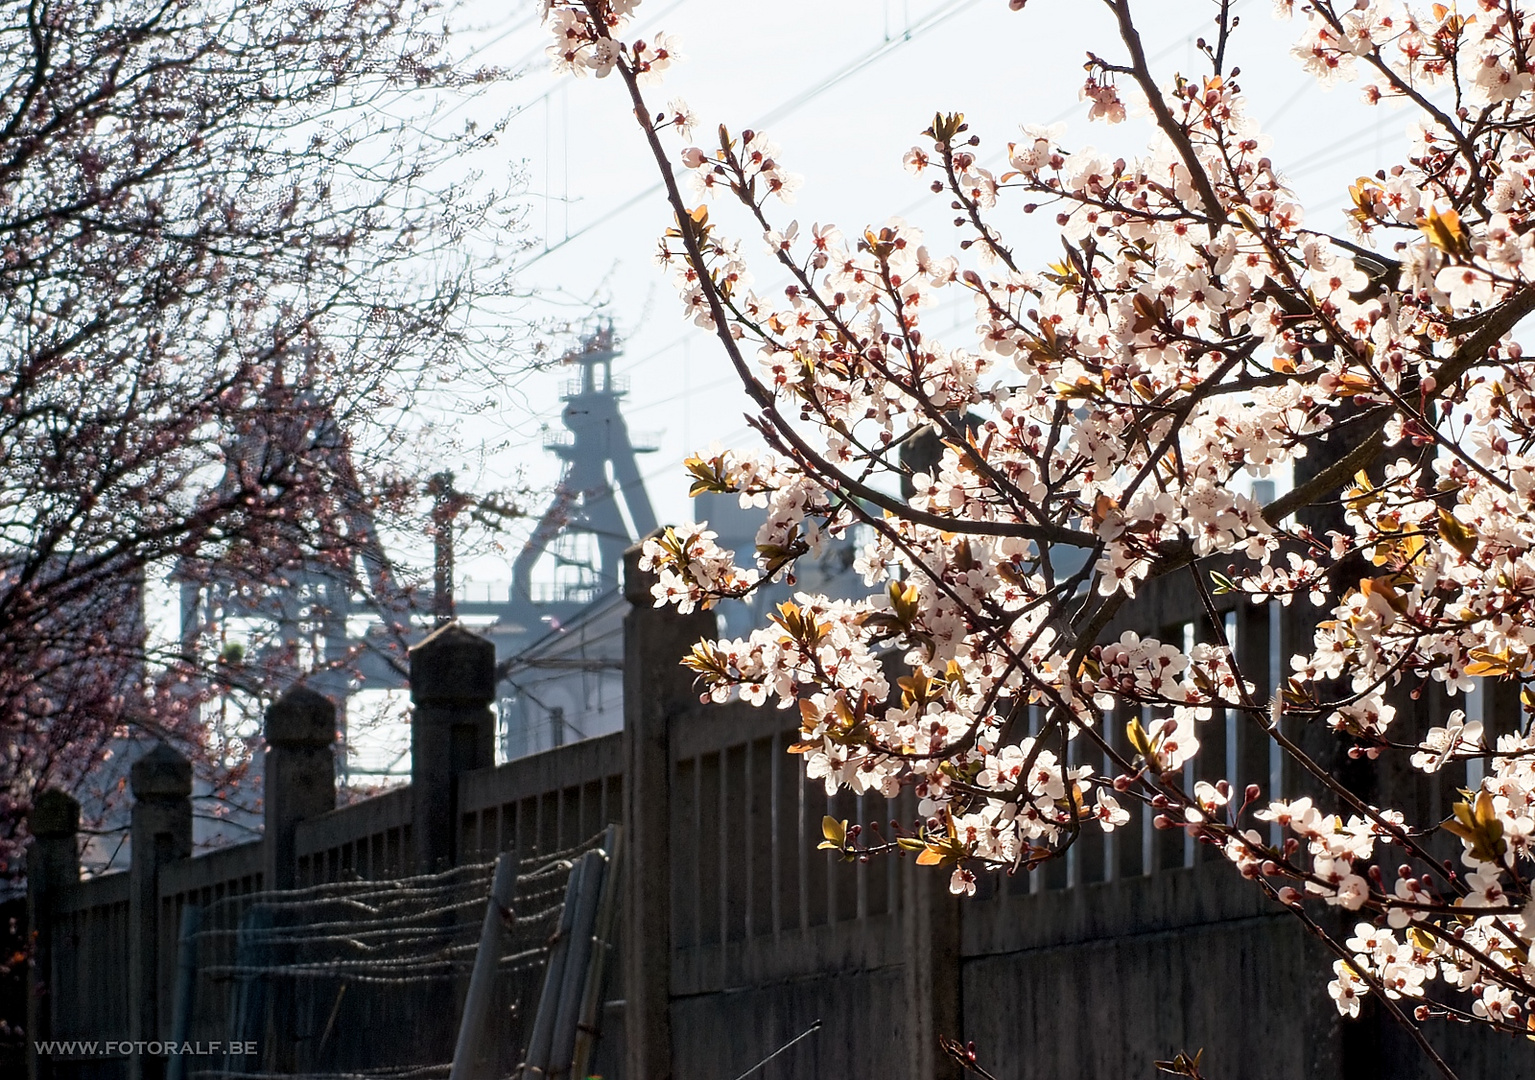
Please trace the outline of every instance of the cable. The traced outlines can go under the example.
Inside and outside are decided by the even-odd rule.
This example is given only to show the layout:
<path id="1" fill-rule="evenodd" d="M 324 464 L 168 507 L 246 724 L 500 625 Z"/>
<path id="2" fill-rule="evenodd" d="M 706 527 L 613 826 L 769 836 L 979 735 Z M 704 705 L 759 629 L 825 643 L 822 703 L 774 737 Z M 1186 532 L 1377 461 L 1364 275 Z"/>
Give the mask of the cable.
<path id="1" fill-rule="evenodd" d="M 753 126 L 760 127 L 784 118 L 859 71 L 939 25 L 961 11 L 976 4 L 980 0 L 952 0 L 949 5 L 919 22 L 900 37 L 879 45 L 829 77 L 820 84 L 789 99 L 773 109 Z M 547 256 L 621 215 L 648 198 L 664 189 L 664 183 L 656 182 L 554 244 L 550 245 L 515 268 L 512 273 L 522 272 Z"/>
<path id="2" fill-rule="evenodd" d="M 515 106 L 501 121 L 507 123 L 568 87 L 568 79 L 562 77 L 541 94 L 520 105 Z M 547 46 L 541 45 L 524 54 L 506 68 L 510 71 L 519 71 L 544 54 Z M 503 40 L 515 31 L 523 29 L 533 20 L 529 19 L 467 54 L 459 62 L 471 58 Z M 647 17 L 652 23 L 666 17 L 688 0 L 676 0 L 671 5 L 657 12 L 647 13 Z M 434 118 L 434 123 L 439 123 L 466 105 L 470 99 L 466 99 Z"/>
<path id="3" fill-rule="evenodd" d="M 915 38 L 941 25 L 976 4 L 980 0 L 953 0 L 950 6 L 933 13 L 909 28 L 899 37 L 888 39 L 819 84 L 786 101 L 762 117 L 754 127 L 764 127 L 790 115 L 804 105 Z"/>
<path id="4" fill-rule="evenodd" d="M 866 66 L 871 61 L 870 57 L 877 59 L 882 49 L 886 54 L 892 48 L 908 42 L 918 35 L 959 13 L 961 7 L 941 12 L 929 17 L 938 20 L 930 25 L 920 23 L 898 38 L 888 39 L 886 43 L 857 60 L 854 65 Z M 804 92 L 770 112 L 757 126 L 761 126 L 772 121 L 780 110 L 787 110 L 784 115 L 793 110 L 788 107 L 799 98 L 805 98 L 792 106 L 796 108 L 841 82 L 852 73 L 851 67 L 824 80 L 820 87 Z M 622 371 L 626 374 L 631 373 L 650 361 L 687 341 L 693 335 L 689 332 L 674 339 L 669 343 L 654 350 L 638 360 L 623 366 Z M 659 404 L 668 403 L 689 397 L 693 394 L 715 389 L 735 380 L 731 378 L 670 396 L 659 402 L 651 402 L 637 408 L 636 412 Z M 610 217 L 605 217 L 595 224 L 601 223 L 627 210 L 634 204 L 659 189 L 662 185 L 657 184 L 610 212 Z M 932 197 L 930 191 L 923 194 L 896 212 L 895 216 L 906 216 L 929 202 Z M 1081 110 L 1081 105 L 1077 102 L 1045 122 L 1047 126 L 1062 122 Z M 1171 44 L 1152 56 L 1149 63 L 1157 63 L 1184 46 L 1185 41 L 1180 40 Z M 1232 12 L 1236 13 L 1247 4 L 1248 0 L 1238 0 L 1232 6 Z M 566 243 L 580 236 L 579 233 L 567 236 Z M 1185 39 L 1197 32 L 1197 28 L 1185 35 Z M 1287 107 L 1297 98 L 1292 98 L 1283 108 Z"/>
<path id="5" fill-rule="evenodd" d="M 743 1080 L 760 1069 L 804 1039 L 817 1032 L 822 1027 L 822 1021 L 817 1018 L 811 1026 L 802 1033 L 780 1047 L 738 1076 L 735 1080 Z"/>

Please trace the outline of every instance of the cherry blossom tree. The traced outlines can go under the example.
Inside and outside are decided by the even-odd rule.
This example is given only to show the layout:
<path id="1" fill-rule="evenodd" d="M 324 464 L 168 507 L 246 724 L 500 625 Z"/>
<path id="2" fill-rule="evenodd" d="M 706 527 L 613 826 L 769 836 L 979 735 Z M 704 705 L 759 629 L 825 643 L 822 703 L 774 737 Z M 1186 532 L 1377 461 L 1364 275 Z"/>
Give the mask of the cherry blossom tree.
<path id="1" fill-rule="evenodd" d="M 893 838 L 828 820 L 828 844 L 850 855 L 903 850 L 948 869 L 953 892 L 972 893 L 983 869 L 1033 870 L 1143 803 L 1157 824 L 1218 848 L 1243 878 L 1301 919 L 1336 955 L 1329 992 L 1345 1016 L 1370 998 L 1403 1024 L 1444 1075 L 1454 1075 L 1420 1030 L 1445 1018 L 1526 1035 L 1535 1000 L 1528 950 L 1535 927 L 1535 732 L 1515 699 L 1535 678 L 1535 371 L 1513 334 L 1534 307 L 1534 6 L 1503 0 L 1422 9 L 1383 0 L 1274 5 L 1299 24 L 1294 57 L 1323 83 L 1361 83 L 1367 102 L 1405 106 L 1414 122 L 1407 154 L 1349 187 L 1342 235 L 1310 227 L 1242 92 L 1232 5 L 1219 0 L 1197 72 L 1153 71 L 1132 0 L 1104 0 L 1119 36 L 1086 56 L 1087 119 L 1115 125 L 1143 107 L 1151 141 L 1143 156 L 1118 159 L 1074 144 L 1063 131 L 1027 125 L 997 170 L 960 114 L 938 114 L 905 160 L 956 213 L 960 252 L 941 255 L 906 221 L 802 230 L 777 207 L 800 185 L 766 132 L 728 130 L 706 145 L 663 145 L 694 123 L 686 104 L 655 108 L 645 91 L 678 56 L 674 37 L 625 37 L 636 0 L 556 0 L 549 15 L 555 67 L 623 82 L 676 214 L 659 247 L 692 321 L 712 330 L 750 397 L 766 451 L 712 450 L 687 462 L 696 486 L 767 508 L 753 561 L 720 549 L 706 523 L 679 525 L 645 546 L 658 604 L 704 608 L 792 573 L 795 560 L 859 525 L 872 537 L 857 561 L 871 593 L 851 602 L 800 593 L 746 639 L 700 642 L 688 660 L 706 696 L 799 710 L 809 775 L 854 792 L 916 790 L 922 821 Z M 1227 639 L 1214 597 L 1224 591 L 1261 603 L 1317 608 L 1311 647 L 1293 658 L 1281 694 L 1262 700 Z M 1199 754 L 1210 717 L 1232 710 L 1283 752 L 1307 794 L 1185 778 L 1225 771 Z M 1199 595 L 1210 622 L 1198 645 L 1106 630 L 1147 581 L 1177 574 Z M 1360 773 L 1432 774 L 1467 761 L 1484 766 L 1443 823 L 1361 794 Z M 1480 678 L 1509 706 L 1483 724 L 1456 712 L 1434 727 L 1408 706 L 1424 693 L 1462 694 Z M 1030 212 L 1054 214 L 1066 257 L 1037 268 L 1007 238 L 1006 224 Z M 956 289 L 975 302 L 976 338 L 950 345 L 925 332 L 923 313 Z M 745 244 L 725 233 L 726 210 L 743 235 L 765 238 L 768 266 L 791 282 L 780 296 L 753 292 Z M 905 449 L 935 436 L 942 450 L 927 467 Z M 1284 494 L 1260 502 L 1249 480 L 1274 477 Z"/>
<path id="2" fill-rule="evenodd" d="M 110 4 L 33 0 L 9 6 L 0 26 L 0 336 L 6 342 L 0 436 L 0 861 L 12 873 L 26 810 L 39 789 L 85 785 L 116 737 L 141 732 L 195 750 L 206 743 L 193 706 L 219 690 L 262 691 L 256 666 L 231 652 L 215 659 L 175 642 L 158 650 L 141 614 L 145 591 L 174 570 L 184 582 L 223 582 L 254 604 L 305 565 L 329 565 L 344 586 L 352 585 L 360 547 L 378 559 L 376 537 L 357 525 L 424 518 L 425 501 L 397 418 L 421 392 L 485 359 L 467 308 L 510 295 L 502 272 L 468 241 L 500 210 L 503 194 L 481 183 L 464 156 L 496 133 L 433 124 L 423 110 L 496 81 L 498 72 L 459 73 L 444 52 L 440 12 L 414 0 L 369 0 L 337 5 L 247 0 L 132 0 Z M 380 597 L 398 624 L 403 596 Z"/>

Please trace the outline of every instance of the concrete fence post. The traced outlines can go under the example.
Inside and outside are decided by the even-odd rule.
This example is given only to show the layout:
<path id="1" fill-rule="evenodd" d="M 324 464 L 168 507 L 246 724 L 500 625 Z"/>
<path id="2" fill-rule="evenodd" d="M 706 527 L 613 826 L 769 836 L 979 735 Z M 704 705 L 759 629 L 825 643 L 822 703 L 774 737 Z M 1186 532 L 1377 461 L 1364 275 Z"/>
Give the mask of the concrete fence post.
<path id="1" fill-rule="evenodd" d="M 53 917 L 62 892 L 79 881 L 78 832 L 80 808 L 78 802 L 64 792 L 51 789 L 40 793 L 27 819 L 32 841 L 27 851 L 27 914 L 30 931 L 35 935 L 32 964 L 27 983 L 27 1056 L 29 1080 L 50 1080 L 53 1074 L 51 1059 L 37 1055 L 36 1042 L 53 1038 Z"/>
<path id="2" fill-rule="evenodd" d="M 671 933 L 670 767 L 672 722 L 677 715 L 697 705 L 692 674 L 679 663 L 697 641 L 718 633 L 714 613 L 699 611 L 680 616 L 673 608 L 656 608 L 650 589 L 656 577 L 639 569 L 640 544 L 625 553 L 624 588 L 631 606 L 624 623 L 624 846 L 627 869 L 623 878 L 626 1076 L 638 1080 L 667 1080 L 672 1074 L 670 1011 Z"/>
<path id="3" fill-rule="evenodd" d="M 901 861 L 902 931 L 905 957 L 904 988 L 909 1011 L 906 1026 L 911 1080 L 961 1080 L 962 1067 L 940 1049 L 939 1039 L 945 1037 L 963 1041 L 961 1007 L 960 900 L 949 893 L 949 872 L 936 867 L 918 866 L 909 858 Z M 908 799 L 904 807 L 913 810 Z"/>
<path id="4" fill-rule="evenodd" d="M 268 707 L 265 720 L 264 807 L 264 888 L 270 890 L 288 889 L 297 886 L 296 828 L 300 822 L 336 808 L 336 794 L 334 746 L 336 737 L 336 708 L 328 698 L 311 689 L 301 686 L 292 688 Z"/>
<path id="5" fill-rule="evenodd" d="M 159 1007 L 159 881 L 162 868 L 171 862 L 191 856 L 192 845 L 192 774 L 189 760 L 167 744 L 161 742 L 130 767 L 130 786 L 134 800 L 130 820 L 129 994 L 132 1037 L 136 1043 L 161 1039 Z M 129 1080 L 161 1080 L 166 1059 L 135 1052 L 129 1059 Z"/>
<path id="6" fill-rule="evenodd" d="M 330 699 L 309 687 L 295 686 L 268 706 L 265 718 L 263 889 L 287 890 L 299 886 L 296 836 L 299 823 L 336 808 L 336 708 Z M 268 1003 L 273 1021 L 274 1043 L 261 1047 L 261 1059 L 271 1071 L 293 1072 L 296 1041 L 293 987 L 284 984 L 272 986 Z"/>
<path id="7" fill-rule="evenodd" d="M 455 865 L 459 857 L 457 779 L 463 773 L 494 765 L 495 646 L 491 641 L 454 621 L 438 629 L 410 651 L 410 685 L 413 710 L 411 725 L 412 766 L 411 771 L 412 827 L 417 872 L 437 872 Z"/>

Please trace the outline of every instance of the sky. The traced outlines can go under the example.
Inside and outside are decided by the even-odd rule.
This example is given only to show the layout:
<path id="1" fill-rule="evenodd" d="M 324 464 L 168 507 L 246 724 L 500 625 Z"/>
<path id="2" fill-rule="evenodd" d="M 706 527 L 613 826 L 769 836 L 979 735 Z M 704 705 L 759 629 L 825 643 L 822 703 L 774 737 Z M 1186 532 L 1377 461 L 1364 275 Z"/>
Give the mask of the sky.
<path id="1" fill-rule="evenodd" d="M 897 215 L 922 227 L 935 254 L 959 253 L 948 200 L 903 169 L 901 160 L 937 111 L 965 113 L 985 164 L 1002 173 L 1007 147 L 1025 124 L 1066 124 L 1061 144 L 1075 152 L 1089 146 L 1129 158 L 1145 150 L 1152 130 L 1126 87 L 1131 119 L 1115 127 L 1088 123 L 1079 94 L 1087 50 L 1118 61 L 1125 53 L 1101 0 L 1033 0 L 1019 13 L 1002 0 L 643 0 L 627 38 L 679 34 L 683 56 L 647 94 L 657 111 L 680 97 L 699 117 L 693 140 L 706 147 L 718 124 L 766 131 L 781 150 L 779 160 L 804 179 L 792 205 L 769 204 L 777 225 L 835 223 L 848 235 Z M 483 131 L 506 119 L 498 139 L 467 162 L 494 185 L 517 176 L 525 229 L 496 246 L 526 245 L 513 259 L 527 297 L 518 316 L 531 320 L 611 319 L 625 346 L 614 370 L 631 383 L 625 411 L 631 432 L 660 446 L 639 461 L 651 501 L 662 524 L 694 519 L 681 460 L 709 444 L 750 445 L 746 397 L 713 336 L 684 320 L 674 288 L 652 256 L 671 215 L 620 80 L 555 76 L 549 69 L 537 0 L 465 0 L 452 17 L 453 49 L 465 71 L 484 64 L 519 73 L 464 101 L 422 100 L 446 131 L 472 121 Z M 1302 25 L 1274 21 L 1271 0 L 1233 0 L 1241 20 L 1230 49 L 1255 116 L 1273 140 L 1269 152 L 1307 207 L 1311 226 L 1338 228 L 1353 179 L 1399 159 L 1411 113 L 1364 105 L 1357 84 L 1324 91 L 1289 53 Z M 458 449 L 433 465 L 454 470 L 463 490 L 548 489 L 559 479 L 560 461 L 543 449 L 543 429 L 558 422 L 566 369 L 524 374 L 502 386 L 493 406 L 458 418 Z M 1135 0 L 1147 54 L 1160 80 L 1209 71 L 1195 41 L 1212 30 L 1218 0 Z M 457 570 L 460 596 L 505 599 L 514 558 L 543 507 L 538 494 L 528 500 L 529 519 L 503 539 L 503 554 L 461 549 Z M 1024 267 L 1043 267 L 1061 255 L 1051 214 L 1022 215 L 1021 200 L 1004 198 L 992 218 Z M 404 726 L 373 721 L 354 729 L 355 767 L 398 767 L 408 740 Z M 974 347 L 973 303 L 962 289 L 924 318 L 925 333 L 955 347 Z M 781 289 L 757 230 L 717 202 L 710 217 L 757 260 L 754 288 L 764 296 Z M 369 692 L 353 696 L 354 722 L 401 715 L 403 697 Z M 384 537 L 392 557 L 411 565 L 430 565 L 421 537 Z M 174 641 L 175 596 L 168 586 L 155 594 L 152 627 Z M 676 156 L 687 143 L 668 134 L 667 150 Z M 431 407 L 456 398 L 453 386 Z"/>
<path id="2" fill-rule="evenodd" d="M 937 111 L 962 111 L 982 141 L 982 160 L 997 165 L 1024 123 L 1066 123 L 1069 148 L 1091 145 L 1130 156 L 1144 148 L 1151 132 L 1143 115 L 1115 127 L 1089 122 L 1078 96 L 1087 49 L 1113 60 L 1125 55 L 1104 5 L 1094 0 L 1031 0 L 1023 12 L 1012 12 L 1005 0 L 781 0 L 768 4 L 722 0 L 644 0 L 627 35 L 631 39 L 662 30 L 682 39 L 682 58 L 648 94 L 656 110 L 681 97 L 700 118 L 693 140 L 704 143 L 720 123 L 769 131 L 787 167 L 805 178 L 793 205 L 772 207 L 780 222 L 835 222 L 846 232 L 899 215 L 924 227 L 930 247 L 944 254 L 958 249 L 947 201 L 902 168 L 900 159 Z M 508 88 L 465 108 L 484 124 L 511 113 L 496 149 L 525 175 L 529 250 L 517 259 L 531 315 L 578 318 L 596 302 L 624 340 L 625 355 L 614 366 L 632 380 L 625 410 L 631 431 L 657 435 L 661 450 L 641 459 L 650 497 L 662 522 L 692 518 L 680 461 L 695 448 L 746 441 L 746 401 L 713 337 L 686 322 L 671 284 L 652 258 L 670 216 L 619 79 L 557 77 L 549 71 L 535 0 L 472 2 L 458 17 L 457 47 L 467 62 L 505 66 L 523 73 Z M 1302 195 L 1313 225 L 1336 227 L 1353 178 L 1388 164 L 1403 144 L 1409 113 L 1362 103 L 1357 84 L 1323 91 L 1288 52 L 1303 24 L 1275 21 L 1269 0 L 1236 0 L 1240 23 L 1229 53 L 1282 171 Z M 496 410 L 465 425 L 466 441 L 506 444 L 485 462 L 463 461 L 465 483 L 491 489 L 517 479 L 544 486 L 558 479 L 558 460 L 542 450 L 541 425 L 558 423 L 560 372 L 519 378 Z M 1164 83 L 1177 72 L 1208 73 L 1195 41 L 1213 32 L 1214 0 L 1140 0 L 1137 9 L 1148 55 Z M 1027 265 L 1042 266 L 1060 255 L 1049 214 L 1026 218 L 1005 198 L 995 219 Z M 928 324 L 953 346 L 973 343 L 971 303 L 956 289 L 953 301 Z M 483 557 L 460 568 L 463 587 L 476 599 L 510 578 L 505 561 Z M 742 239 L 748 255 L 764 251 L 759 236 L 716 208 L 716 220 Z M 761 258 L 757 290 L 780 287 Z M 686 144 L 671 136 L 669 152 Z"/>

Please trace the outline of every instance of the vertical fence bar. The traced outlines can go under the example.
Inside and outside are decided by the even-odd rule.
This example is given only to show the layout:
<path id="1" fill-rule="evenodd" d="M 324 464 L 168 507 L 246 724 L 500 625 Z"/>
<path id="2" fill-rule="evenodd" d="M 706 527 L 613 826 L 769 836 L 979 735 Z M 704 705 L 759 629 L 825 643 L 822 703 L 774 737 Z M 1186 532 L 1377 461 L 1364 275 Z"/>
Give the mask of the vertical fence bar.
<path id="1" fill-rule="evenodd" d="M 1270 601 L 1268 605 L 1269 642 L 1268 671 L 1272 694 L 1281 694 L 1285 676 L 1283 665 L 1285 620 L 1283 613 L 1285 609 L 1276 602 Z M 1276 740 L 1269 738 L 1268 742 L 1268 799 L 1283 799 L 1287 793 L 1284 756 L 1281 748 Z M 1270 843 L 1277 846 L 1283 842 L 1283 827 L 1277 822 L 1270 824 Z"/>
<path id="2" fill-rule="evenodd" d="M 1227 771 L 1228 759 L 1235 747 L 1228 748 L 1228 719 L 1235 719 L 1223 707 L 1212 707 L 1210 719 L 1201 723 L 1199 736 L 1201 744 L 1194 775 L 1198 779 L 1212 784 L 1231 775 Z M 1186 865 L 1192 866 L 1199 862 L 1222 859 L 1221 851 L 1212 845 L 1195 842 L 1193 835 L 1186 832 Z M 1211 625 L 1207 615 L 1193 623 L 1193 643 L 1215 645 L 1219 639 L 1216 627 Z M 1230 621 L 1222 617 L 1220 629 L 1224 634 Z"/>
<path id="3" fill-rule="evenodd" d="M 854 864 L 855 884 L 855 916 L 860 922 L 868 918 L 869 908 L 867 864 L 859 862 Z M 855 797 L 853 822 L 860 825 L 865 824 L 865 796 L 860 794 Z"/>
<path id="4" fill-rule="evenodd" d="M 742 920 L 743 938 L 749 939 L 754 933 L 753 911 L 754 889 L 754 872 L 756 861 L 757 794 L 754 771 L 754 741 L 749 740 L 744 746 L 743 778 L 744 782 L 743 819 L 742 826 L 741 875 L 744 884 L 742 900 Z"/>
<path id="5" fill-rule="evenodd" d="M 810 855 L 810 835 L 808 821 L 808 796 L 805 758 L 800 755 L 796 769 L 797 779 L 796 791 L 797 797 L 798 841 L 795 846 L 798 854 L 798 869 L 799 927 L 802 933 L 808 930 L 810 923 L 809 881 Z"/>
<path id="6" fill-rule="evenodd" d="M 700 842 L 704 835 L 702 802 L 703 788 L 703 769 L 702 754 L 693 758 L 693 808 L 694 812 L 693 829 L 694 842 L 688 859 L 693 866 L 693 942 L 698 945 L 703 942 L 704 893 L 703 882 L 704 874 L 703 849 Z"/>
<path id="7" fill-rule="evenodd" d="M 722 749 L 717 755 L 718 765 L 717 783 L 718 857 L 718 904 L 716 916 L 721 949 L 718 954 L 720 959 L 722 977 L 729 974 L 725 967 L 727 951 L 722 947 L 729 941 L 730 905 L 729 815 L 729 769 L 728 752 Z"/>
<path id="8" fill-rule="evenodd" d="M 782 864 L 784 852 L 781 833 L 782 742 L 780 733 L 774 732 L 770 742 L 770 781 L 771 797 L 770 808 L 769 865 L 771 877 L 770 917 L 772 933 L 776 940 L 780 935 L 782 927 L 782 891 L 783 883 Z"/>
<path id="9" fill-rule="evenodd" d="M 1116 881 L 1118 874 L 1118 850 L 1117 837 L 1123 834 L 1117 829 L 1113 832 L 1104 833 L 1103 844 L 1103 881 Z M 1113 746 L 1114 730 L 1114 722 L 1117 712 L 1112 708 L 1103 712 L 1103 720 L 1105 740 Z M 1106 750 L 1102 756 L 1102 776 L 1110 781 L 1117 771 L 1114 761 Z"/>
<path id="10" fill-rule="evenodd" d="M 698 837 L 697 775 L 696 757 L 672 763 L 672 789 L 676 794 L 673 810 L 672 852 L 673 864 L 670 871 L 672 895 L 672 913 L 675 948 L 689 948 L 698 945 Z"/>
<path id="11" fill-rule="evenodd" d="M 1234 644 L 1239 674 L 1253 685 L 1252 700 L 1265 709 L 1274 691 L 1274 683 L 1269 667 L 1270 635 L 1270 606 L 1278 608 L 1277 600 L 1260 605 L 1247 601 L 1239 604 L 1235 614 L 1236 635 Z M 1265 732 L 1266 712 L 1257 714 L 1243 713 L 1236 717 L 1236 766 L 1234 782 L 1239 786 L 1236 795 L 1239 799 L 1248 784 L 1257 784 L 1266 792 L 1269 784 L 1269 738 Z"/>
<path id="12" fill-rule="evenodd" d="M 830 925 L 838 921 L 837 872 L 836 857 L 832 851 L 827 850 L 822 860 L 822 864 L 825 876 L 825 922 Z M 834 795 L 826 795 L 823 816 L 837 818 L 838 814 Z"/>
<path id="13" fill-rule="evenodd" d="M 751 818 L 748 840 L 751 876 L 747 891 L 749 910 L 746 930 L 748 938 L 775 933 L 776 857 L 773 842 L 774 829 L 773 808 L 776 803 L 773 766 L 775 739 L 770 737 L 752 740 L 748 754 L 748 774 L 751 778 L 751 796 L 749 802 Z"/>

